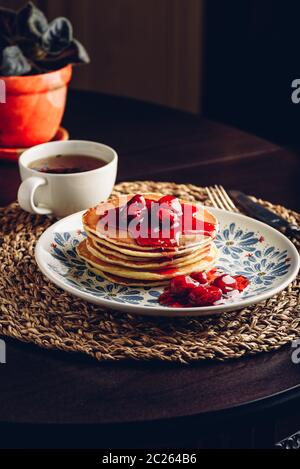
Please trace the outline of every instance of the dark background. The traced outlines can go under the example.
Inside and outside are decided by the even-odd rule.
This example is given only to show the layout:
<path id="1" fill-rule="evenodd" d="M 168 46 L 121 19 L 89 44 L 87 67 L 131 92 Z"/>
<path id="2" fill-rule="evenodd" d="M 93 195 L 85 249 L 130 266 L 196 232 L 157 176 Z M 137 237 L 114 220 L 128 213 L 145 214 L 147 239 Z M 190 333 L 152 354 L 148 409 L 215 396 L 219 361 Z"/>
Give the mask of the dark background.
<path id="1" fill-rule="evenodd" d="M 300 107 L 291 101 L 291 82 L 300 76 L 300 56 L 299 52 L 300 36 L 299 20 L 300 16 L 300 2 L 290 0 L 286 1 L 258 0 L 229 1 L 209 0 L 206 4 L 206 60 L 205 101 L 204 114 L 212 118 L 218 119 L 263 136 L 273 141 L 295 145 L 299 144 Z"/>

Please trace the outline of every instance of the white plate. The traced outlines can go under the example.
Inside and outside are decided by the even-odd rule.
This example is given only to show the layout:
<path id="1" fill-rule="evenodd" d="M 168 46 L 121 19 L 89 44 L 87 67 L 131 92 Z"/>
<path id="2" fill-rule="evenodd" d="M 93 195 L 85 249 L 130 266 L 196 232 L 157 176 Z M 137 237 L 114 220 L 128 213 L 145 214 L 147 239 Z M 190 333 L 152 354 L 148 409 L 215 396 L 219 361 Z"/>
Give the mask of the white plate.
<path id="1" fill-rule="evenodd" d="M 249 305 L 263 301 L 285 289 L 296 277 L 299 269 L 299 255 L 293 244 L 279 232 L 260 222 L 245 216 L 216 209 L 211 209 L 218 219 L 220 224 L 220 230 L 216 242 L 221 254 L 218 266 L 228 273 L 246 275 L 251 281 L 251 286 L 230 303 L 218 306 L 187 308 L 176 309 L 162 306 L 157 301 L 163 288 L 157 288 L 127 287 L 112 283 L 87 270 L 86 265 L 76 256 L 75 247 L 85 236 L 83 229 L 81 219 L 83 212 L 77 213 L 59 221 L 47 229 L 37 243 L 35 255 L 40 269 L 51 281 L 61 288 L 89 302 L 94 303 L 106 308 L 130 313 L 157 316 L 205 316 L 243 308 Z"/>

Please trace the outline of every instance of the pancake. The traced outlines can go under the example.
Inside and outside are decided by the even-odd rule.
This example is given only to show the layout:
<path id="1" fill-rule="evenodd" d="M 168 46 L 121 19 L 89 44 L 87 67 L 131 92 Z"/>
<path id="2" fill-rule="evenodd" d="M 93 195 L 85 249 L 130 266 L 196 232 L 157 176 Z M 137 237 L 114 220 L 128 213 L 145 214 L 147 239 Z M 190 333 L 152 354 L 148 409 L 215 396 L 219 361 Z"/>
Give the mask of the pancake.
<path id="1" fill-rule="evenodd" d="M 158 269 L 154 271 L 138 270 L 111 264 L 101 260 L 90 252 L 87 247 L 87 240 L 84 240 L 77 248 L 77 252 L 80 258 L 82 259 L 98 271 L 105 273 L 116 275 L 116 276 L 128 279 L 152 281 L 165 281 L 179 275 L 185 275 L 194 272 L 204 271 L 215 263 L 218 257 L 218 251 L 214 244 L 211 244 L 209 252 L 206 252 L 196 260 L 181 267 L 162 269 Z"/>
<path id="2" fill-rule="evenodd" d="M 135 196 L 131 194 L 113 198 L 110 201 L 100 204 L 96 207 L 89 209 L 83 216 L 83 222 L 84 228 L 87 232 L 105 240 L 109 240 L 110 243 L 120 247 L 134 247 L 135 250 L 144 252 L 147 251 L 153 252 L 154 248 L 150 246 L 142 246 L 138 245 L 135 239 L 131 237 L 127 230 L 115 230 L 111 228 L 105 229 L 104 225 L 100 223 L 101 217 L 103 217 L 108 210 L 123 206 Z M 204 207 L 198 204 L 180 200 L 180 202 L 188 205 L 197 209 L 197 210 L 193 217 L 201 221 L 215 225 L 216 229 L 212 236 L 207 236 L 203 234 L 184 234 L 179 237 L 179 247 L 187 247 L 193 245 L 204 244 L 212 241 L 216 234 L 218 224 L 216 218 Z M 143 194 L 144 196 L 158 202 L 162 195 L 160 194 Z"/>
<path id="3" fill-rule="evenodd" d="M 195 262 L 203 257 L 203 255 L 208 254 L 210 250 L 210 246 L 207 246 L 196 251 L 184 257 L 176 258 L 166 257 L 162 257 L 158 259 L 133 258 L 133 257 L 128 258 L 117 255 L 111 250 L 104 249 L 96 244 L 90 237 L 86 242 L 87 249 L 92 255 L 105 262 L 134 269 L 156 270 L 160 268 L 174 267 L 178 267 Z"/>
<path id="4" fill-rule="evenodd" d="M 104 272 L 87 263 L 87 268 L 94 273 L 99 276 L 113 283 L 130 287 L 146 287 L 150 288 L 155 287 L 164 287 L 169 284 L 169 280 L 163 281 L 150 281 L 144 280 L 128 279 L 114 275 L 110 273 Z M 206 266 L 206 271 L 212 270 L 214 263 Z"/>
<path id="5" fill-rule="evenodd" d="M 89 210 L 83 214 L 83 225 L 88 237 L 76 249 L 79 257 L 85 261 L 88 269 L 111 282 L 132 287 L 153 287 L 167 285 L 171 279 L 179 275 L 187 275 L 193 272 L 201 272 L 210 270 L 217 261 L 219 254 L 217 249 L 213 242 L 217 232 L 218 223 L 215 217 L 205 208 L 201 205 L 180 200 L 190 211 L 191 216 L 202 222 L 210 223 L 210 226 L 201 226 L 200 230 L 196 233 L 193 222 L 193 230 L 188 233 L 185 225 L 185 233 L 180 235 L 176 246 L 161 246 L 157 243 L 152 245 L 147 244 L 141 245 L 139 240 L 134 239 L 132 232 L 132 225 L 128 230 L 126 225 L 122 230 L 114 220 L 111 226 L 107 226 L 107 211 L 120 207 L 124 207 L 135 195 L 116 197 Z M 162 196 L 161 194 L 142 194 L 147 200 L 159 201 Z M 177 221 L 190 220 L 188 213 L 184 209 L 184 216 Z M 138 223 L 138 217 L 132 221 Z M 207 233 L 203 232 L 202 227 L 206 229 Z M 114 216 L 114 210 L 109 215 Z M 162 206 L 162 211 L 167 209 Z"/>
<path id="6" fill-rule="evenodd" d="M 200 247 L 204 247 L 211 243 L 211 240 L 208 240 L 204 243 L 194 245 L 184 248 L 179 248 L 170 250 L 158 248 L 144 251 L 135 249 L 134 247 L 126 246 L 127 247 L 121 246 L 121 247 L 115 242 L 113 242 L 109 239 L 100 238 L 86 229 L 86 232 L 89 238 L 93 240 L 101 249 L 106 248 L 110 251 L 113 251 L 114 255 L 119 255 L 121 257 L 125 256 L 126 260 L 128 257 L 141 258 L 156 258 L 167 257 L 178 258 L 197 251 Z"/>

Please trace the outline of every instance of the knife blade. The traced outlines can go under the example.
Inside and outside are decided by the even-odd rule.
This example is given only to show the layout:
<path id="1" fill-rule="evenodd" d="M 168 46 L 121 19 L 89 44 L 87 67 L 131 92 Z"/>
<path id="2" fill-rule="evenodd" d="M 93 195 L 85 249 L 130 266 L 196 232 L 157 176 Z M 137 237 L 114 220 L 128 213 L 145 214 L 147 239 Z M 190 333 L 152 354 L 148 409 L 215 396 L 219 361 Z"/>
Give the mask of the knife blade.
<path id="1" fill-rule="evenodd" d="M 243 208 L 247 214 L 269 225 L 278 230 L 287 236 L 295 238 L 300 241 L 300 228 L 298 225 L 289 223 L 289 222 L 279 215 L 278 215 L 270 210 L 255 202 L 247 195 L 239 191 L 232 190 L 228 192 L 233 199 L 233 200 L 239 204 L 241 208 Z"/>

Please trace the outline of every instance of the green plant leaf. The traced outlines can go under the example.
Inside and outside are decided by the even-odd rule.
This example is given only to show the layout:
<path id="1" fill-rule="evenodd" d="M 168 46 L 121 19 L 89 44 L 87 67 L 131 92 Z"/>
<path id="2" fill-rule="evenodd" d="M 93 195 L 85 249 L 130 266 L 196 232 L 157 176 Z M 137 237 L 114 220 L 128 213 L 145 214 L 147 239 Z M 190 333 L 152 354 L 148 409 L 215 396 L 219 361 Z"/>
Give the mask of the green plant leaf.
<path id="1" fill-rule="evenodd" d="M 61 68 L 69 64 L 76 64 L 89 63 L 90 59 L 85 49 L 79 41 L 73 39 L 73 40 L 67 49 L 66 49 L 59 54 L 48 54 L 45 60 L 37 62 L 39 67 L 45 71 L 57 69 Z"/>
<path id="2" fill-rule="evenodd" d="M 59 17 L 52 21 L 47 29 L 44 33 L 42 37 L 42 44 L 43 48 L 53 54 L 58 54 L 69 46 L 73 38 L 73 30 L 72 25 L 68 19 L 63 17 Z"/>
<path id="3" fill-rule="evenodd" d="M 0 66 L 0 75 L 5 76 L 21 76 L 27 74 L 31 71 L 31 65 L 23 54 L 21 50 L 18 46 L 10 46 L 3 49 L 2 58 Z"/>
<path id="4" fill-rule="evenodd" d="M 47 29 L 48 27 L 48 21 L 43 12 L 36 7 L 31 1 L 18 11 L 17 16 L 17 24 L 18 34 L 25 37 L 29 38 L 33 38 L 40 39 Z"/>
<path id="5" fill-rule="evenodd" d="M 73 37 L 73 30 L 72 25 L 68 19 L 60 17 L 49 23 L 43 12 L 30 1 L 26 5 L 16 12 L 10 9 L 0 8 L 0 74 L 8 76 L 17 75 L 33 74 L 55 70 L 63 67 L 68 64 L 75 64 L 88 63 L 90 60 L 85 48 L 77 41 Z"/>
<path id="6" fill-rule="evenodd" d="M 77 40 L 75 39 L 74 38 L 70 45 L 61 55 L 61 57 L 73 64 L 89 63 L 90 62 L 90 58 L 86 50 L 82 44 Z"/>

